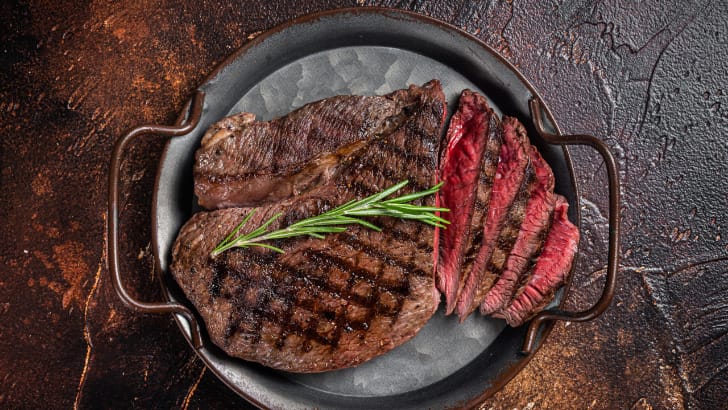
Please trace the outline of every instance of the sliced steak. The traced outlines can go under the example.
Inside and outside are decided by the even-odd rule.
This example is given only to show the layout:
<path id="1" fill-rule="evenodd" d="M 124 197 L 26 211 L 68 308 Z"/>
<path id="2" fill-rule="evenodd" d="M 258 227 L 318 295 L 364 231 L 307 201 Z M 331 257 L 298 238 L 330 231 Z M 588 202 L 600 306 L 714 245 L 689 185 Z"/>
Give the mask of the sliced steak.
<path id="1" fill-rule="evenodd" d="M 512 326 L 519 326 L 539 312 L 552 301 L 556 291 L 564 284 L 570 271 L 577 250 L 579 238 L 579 229 L 568 220 L 568 203 L 561 195 L 556 195 L 556 200 L 551 227 L 542 250 L 530 272 L 525 277 L 525 283 L 520 284 L 508 306 L 496 312 L 493 316 L 503 318 Z"/>
<path id="2" fill-rule="evenodd" d="M 534 182 L 534 173 L 529 164 L 530 145 L 526 131 L 522 124 L 512 117 L 504 117 L 502 124 L 502 144 L 500 148 L 499 160 L 494 180 L 483 227 L 477 235 L 478 240 L 474 245 L 477 250 L 475 257 L 471 257 L 475 251 L 471 248 L 463 268 L 466 277 L 464 286 L 458 300 L 457 311 L 462 321 L 478 307 L 504 267 L 506 259 L 516 239 L 529 195 L 528 187 Z M 485 184 L 482 189 L 488 189 Z"/>
<path id="3" fill-rule="evenodd" d="M 461 320 L 467 317 L 460 312 L 469 306 L 464 306 L 464 299 L 472 298 L 474 290 L 467 280 L 474 264 L 484 239 L 484 228 L 486 223 L 491 195 L 499 160 L 503 136 L 502 128 L 497 115 L 491 111 L 488 135 L 488 142 L 482 158 L 481 170 L 476 191 L 476 197 L 473 209 L 473 216 L 471 220 L 471 240 L 464 252 L 461 277 L 463 286 L 458 296 L 456 308 Z M 463 293 L 469 295 L 463 297 Z"/>
<path id="4" fill-rule="evenodd" d="M 305 192 L 312 187 L 336 178 L 352 152 L 365 146 L 365 140 L 392 132 L 400 126 L 407 116 L 407 111 L 422 93 L 422 87 L 413 86 L 384 96 L 336 96 L 306 105 L 284 117 L 265 122 L 255 121 L 255 114 L 241 113 L 224 119 L 214 125 L 207 131 L 197 152 L 194 170 L 195 193 L 201 206 L 210 209 L 237 206 L 254 206 L 276 202 Z"/>
<path id="5" fill-rule="evenodd" d="M 464 282 L 461 272 L 464 251 L 472 246 L 471 223 L 481 167 L 483 153 L 488 141 L 489 119 L 492 113 L 484 97 L 469 90 L 464 90 L 460 96 L 458 109 L 451 119 L 447 134 L 447 145 L 440 165 L 441 180 L 446 181 L 439 193 L 440 206 L 450 209 L 446 217 L 451 223 L 448 228 L 440 232 L 439 251 L 437 270 L 438 289 L 445 295 L 447 315 L 451 313 L 455 307 L 458 294 Z"/>
<path id="6" fill-rule="evenodd" d="M 490 314 L 504 307 L 511 301 L 520 277 L 526 275 L 526 271 L 532 266 L 542 247 L 550 226 L 555 199 L 553 192 L 554 186 L 554 177 L 550 167 L 543 159 L 536 148 L 532 146 L 529 155 L 531 165 L 534 169 L 536 182 L 532 186 L 529 199 L 526 205 L 525 214 L 504 269 L 488 292 L 480 307 L 480 313 L 485 314 Z"/>
<path id="7" fill-rule="evenodd" d="M 354 366 L 386 352 L 413 337 L 435 312 L 440 299 L 435 286 L 433 263 L 433 229 L 421 223 L 390 218 L 374 218 L 372 222 L 385 228 L 381 233 L 354 225 L 344 233 L 328 235 L 323 239 L 300 237 L 273 242 L 287 252 L 281 255 L 266 249 L 232 249 L 211 260 L 209 253 L 250 210 L 231 208 L 195 214 L 182 229 L 173 248 L 172 274 L 202 317 L 212 341 L 228 354 L 278 369 L 295 372 L 317 372 Z M 434 81 L 414 91 L 414 104 L 402 126 L 394 132 L 368 139 L 364 147 L 349 154 L 335 181 L 317 185 L 301 195 L 259 208 L 241 232 L 248 232 L 276 213 L 283 213 L 268 229 L 276 229 L 298 220 L 324 212 L 334 206 L 375 193 L 404 179 L 411 181 L 401 194 L 427 188 L 435 183 L 441 131 L 445 113 L 445 100 L 438 82 Z M 431 196 L 420 203 L 433 204 Z"/>

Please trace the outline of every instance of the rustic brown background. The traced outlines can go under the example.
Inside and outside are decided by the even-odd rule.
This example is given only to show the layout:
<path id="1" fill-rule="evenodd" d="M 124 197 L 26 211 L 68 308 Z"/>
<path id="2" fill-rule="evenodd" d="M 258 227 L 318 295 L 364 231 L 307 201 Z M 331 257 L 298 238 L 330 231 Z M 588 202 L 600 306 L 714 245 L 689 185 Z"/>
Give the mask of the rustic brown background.
<path id="1" fill-rule="evenodd" d="M 105 262 L 107 173 L 112 144 L 129 128 L 144 123 L 170 124 L 198 84 L 214 66 L 260 31 L 309 12 L 344 6 L 384 5 L 413 10 L 450 22 L 498 49 L 536 84 L 565 131 L 593 133 L 607 142 L 619 159 L 623 189 L 623 264 L 615 301 L 605 315 L 588 324 L 559 324 L 535 359 L 483 408 L 637 408 L 725 408 L 728 397 L 728 233 L 723 236 L 728 200 L 728 38 L 726 1 L 397 1 L 250 1 L 223 5 L 210 2 L 141 0 L 132 2 L 74 1 L 1 2 L 0 7 L 0 205 L 0 407 L 224 408 L 247 405 L 206 370 L 187 345 L 169 316 L 154 317 L 135 314 L 122 306 L 111 287 Z M 122 228 L 126 271 L 135 273 L 130 285 L 149 301 L 159 297 L 150 248 L 150 193 L 163 142 L 148 140 L 133 145 L 123 166 Z M 580 264 L 568 306 L 585 307 L 595 300 L 603 283 L 607 235 L 604 168 L 596 155 L 585 148 L 574 152 L 584 220 Z"/>

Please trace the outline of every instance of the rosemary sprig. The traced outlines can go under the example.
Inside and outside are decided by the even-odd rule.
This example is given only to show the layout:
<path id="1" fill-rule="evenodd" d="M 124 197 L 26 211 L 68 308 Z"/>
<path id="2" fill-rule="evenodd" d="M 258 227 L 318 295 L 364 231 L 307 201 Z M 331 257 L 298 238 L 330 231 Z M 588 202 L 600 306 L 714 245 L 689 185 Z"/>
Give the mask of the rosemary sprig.
<path id="1" fill-rule="evenodd" d="M 449 221 L 437 215 L 436 212 L 448 212 L 450 209 L 435 207 L 414 205 L 409 203 L 417 199 L 436 193 L 442 186 L 442 182 L 427 190 L 389 199 L 385 199 L 408 184 L 405 180 L 369 197 L 359 200 L 353 200 L 322 214 L 301 220 L 281 229 L 268 232 L 267 227 L 283 214 L 277 213 L 256 229 L 246 234 L 240 234 L 241 230 L 256 212 L 254 208 L 210 254 L 214 258 L 229 249 L 236 247 L 241 248 L 255 246 L 266 248 L 281 253 L 285 253 L 282 249 L 262 242 L 278 239 L 307 235 L 316 238 L 323 239 L 325 234 L 345 231 L 348 225 L 360 225 L 379 232 L 381 228 L 361 218 L 366 217 L 384 216 L 415 220 L 437 227 L 445 228 Z"/>

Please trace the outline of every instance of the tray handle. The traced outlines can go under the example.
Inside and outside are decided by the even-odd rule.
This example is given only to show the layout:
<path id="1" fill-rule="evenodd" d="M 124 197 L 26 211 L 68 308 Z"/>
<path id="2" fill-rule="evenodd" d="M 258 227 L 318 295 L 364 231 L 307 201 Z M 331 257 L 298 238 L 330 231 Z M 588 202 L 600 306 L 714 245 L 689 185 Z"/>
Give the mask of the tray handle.
<path id="1" fill-rule="evenodd" d="M 197 91 L 188 107 L 188 115 L 184 121 L 174 126 L 142 125 L 130 131 L 116 143 L 111 159 L 108 193 L 108 214 L 109 228 L 108 253 L 109 257 L 108 264 L 114 289 L 122 301 L 129 307 L 139 312 L 160 314 L 175 313 L 184 316 L 187 320 L 190 326 L 192 342 L 195 348 L 201 348 L 202 342 L 199 325 L 192 312 L 186 307 L 178 303 L 164 302 L 151 303 L 138 301 L 128 293 L 123 283 L 119 261 L 118 233 L 119 217 L 119 175 L 121 162 L 125 148 L 131 140 L 142 135 L 153 134 L 169 137 L 181 136 L 190 132 L 198 125 L 201 115 L 205 92 Z"/>
<path id="2" fill-rule="evenodd" d="M 542 311 L 533 318 L 529 326 L 522 348 L 523 353 L 528 354 L 533 352 L 535 341 L 542 323 L 549 320 L 553 321 L 560 320 L 580 322 L 592 320 L 602 314 L 612 301 L 615 290 L 619 260 L 619 242 L 620 220 L 619 210 L 620 196 L 619 176 L 615 159 L 604 142 L 590 135 L 563 135 L 549 133 L 544 129 L 542 115 L 542 104 L 539 99 L 534 98 L 529 101 L 531 114 L 536 130 L 544 140 L 552 144 L 563 145 L 587 145 L 597 150 L 602 157 L 606 165 L 608 179 L 609 201 L 609 222 L 608 255 L 605 286 L 599 299 L 590 309 L 579 312 L 564 311 L 557 309 Z"/>

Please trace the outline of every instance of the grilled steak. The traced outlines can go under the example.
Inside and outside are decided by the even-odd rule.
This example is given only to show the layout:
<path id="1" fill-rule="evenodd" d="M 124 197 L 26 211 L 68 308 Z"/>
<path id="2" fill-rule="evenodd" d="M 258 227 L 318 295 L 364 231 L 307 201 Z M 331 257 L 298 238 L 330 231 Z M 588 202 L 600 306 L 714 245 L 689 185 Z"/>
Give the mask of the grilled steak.
<path id="1" fill-rule="evenodd" d="M 503 318 L 512 326 L 520 325 L 548 304 L 569 273 L 580 233 L 567 219 L 567 200 L 553 193 L 554 178 L 550 168 L 529 141 L 524 126 L 513 118 L 505 117 L 502 124 L 482 96 L 469 90 L 463 91 L 443 145 L 441 139 L 446 103 L 439 83 L 434 81 L 379 97 L 339 96 L 312 103 L 274 121 L 258 122 L 252 113 L 240 113 L 217 122 L 203 137 L 194 168 L 195 190 L 201 206 L 218 210 L 198 212 L 183 226 L 173 247 L 171 272 L 204 321 L 211 340 L 228 354 L 291 372 L 318 372 L 354 366 L 386 352 L 412 338 L 435 312 L 443 292 L 448 314 L 457 309 L 461 321 L 480 306 L 481 313 Z M 420 199 L 416 203 L 448 207 L 450 224 L 444 232 L 419 222 L 387 218 L 371 218 L 371 222 L 385 229 L 380 232 L 356 225 L 344 232 L 328 234 L 324 238 L 294 237 L 270 243 L 286 251 L 283 255 L 264 248 L 231 249 L 214 258 L 209 254 L 247 214 L 254 213 L 240 233 L 253 231 L 273 215 L 281 214 L 267 229 L 279 229 L 349 201 L 374 194 L 406 178 L 410 183 L 397 195 L 426 190 L 440 179 L 446 183 L 436 197 Z"/>
<path id="2" fill-rule="evenodd" d="M 551 302 L 557 289 L 564 283 L 570 270 L 577 249 L 579 237 L 579 229 L 568 220 L 568 204 L 564 197 L 557 195 L 551 226 L 543 248 L 535 263 L 527 274 L 522 278 L 522 282 L 516 291 L 508 306 L 496 312 L 493 316 L 503 318 L 512 326 L 519 326 L 529 319 Z"/>
<path id="3" fill-rule="evenodd" d="M 487 294 L 480 307 L 480 313 L 485 314 L 490 314 L 506 306 L 511 300 L 520 276 L 525 275 L 526 271 L 535 260 L 535 256 L 539 254 L 549 228 L 555 200 L 553 192 L 554 186 L 554 177 L 550 167 L 546 163 L 533 145 L 529 153 L 530 162 L 535 172 L 536 183 L 532 186 L 532 190 L 525 209 L 525 213 L 515 242 L 506 263 L 505 268 Z"/>
<path id="4" fill-rule="evenodd" d="M 478 250 L 475 258 L 470 257 L 464 267 L 465 284 L 459 297 L 457 310 L 461 320 L 465 318 L 479 306 L 503 269 L 508 255 L 517 237 L 530 192 L 529 187 L 535 182 L 533 169 L 529 163 L 530 144 L 524 127 L 515 118 L 505 117 L 502 122 L 502 142 L 498 166 L 493 184 L 485 223 L 482 232 L 482 240 L 477 244 Z"/>
<path id="5" fill-rule="evenodd" d="M 447 217 L 451 224 L 446 230 L 440 232 L 439 255 L 437 270 L 438 287 L 445 296 L 447 314 L 451 313 L 455 307 L 457 296 L 463 284 L 461 269 L 465 249 L 472 247 L 471 222 L 481 166 L 481 158 L 488 141 L 489 127 L 489 118 L 493 115 L 484 97 L 469 90 L 464 90 L 460 96 L 458 109 L 451 119 L 447 134 L 447 145 L 441 163 L 441 180 L 446 182 L 440 192 L 440 206 L 450 209 Z"/>
<path id="6" fill-rule="evenodd" d="M 365 140 L 386 134 L 399 127 L 407 116 L 406 111 L 423 91 L 420 87 L 413 86 L 384 96 L 336 96 L 306 105 L 284 117 L 266 122 L 255 121 L 255 114 L 241 113 L 224 119 L 214 125 L 207 131 L 197 152 L 194 170 L 195 193 L 201 206 L 210 209 L 237 206 L 253 206 L 273 203 L 307 191 L 312 187 L 336 178 L 352 152 L 363 148 Z"/>
<path id="7" fill-rule="evenodd" d="M 468 284 L 467 279 L 471 271 L 484 239 L 484 228 L 486 223 L 492 190 L 498 165 L 503 137 L 501 124 L 496 114 L 491 112 L 488 135 L 488 142 L 482 158 L 481 170 L 479 178 L 471 223 L 471 244 L 464 251 L 461 278 L 463 287 L 458 295 L 456 308 L 462 322 L 468 316 L 462 313 L 470 306 L 465 306 L 465 301 L 470 302 L 473 294 L 472 282 Z"/>
<path id="8" fill-rule="evenodd" d="M 197 213 L 182 229 L 173 248 L 172 274 L 204 320 L 212 341 L 229 354 L 279 369 L 295 372 L 317 372 L 353 366 L 386 352 L 414 336 L 435 311 L 440 299 L 434 284 L 433 256 L 433 228 L 418 222 L 387 218 L 372 220 L 386 229 L 380 232 L 354 226 L 342 233 L 327 235 L 324 240 L 301 237 L 274 242 L 287 253 L 281 255 L 266 249 L 230 249 L 212 260 L 209 253 L 250 211 L 244 207 Z M 241 232 L 251 231 L 277 212 L 283 213 L 268 229 L 276 229 L 301 219 L 318 214 L 352 199 L 365 197 L 405 179 L 411 180 L 402 193 L 425 189 L 435 183 L 441 131 L 445 113 L 445 102 L 439 82 L 433 81 L 421 87 L 413 87 L 406 91 L 410 104 L 400 127 L 335 148 L 343 152 L 337 178 L 318 183 L 302 194 L 258 208 Z M 349 149 L 350 144 L 362 144 L 358 149 Z M 423 203 L 432 204 L 433 198 L 426 198 Z"/>

